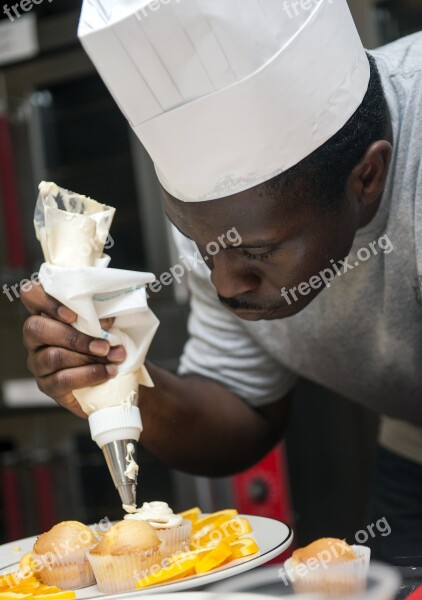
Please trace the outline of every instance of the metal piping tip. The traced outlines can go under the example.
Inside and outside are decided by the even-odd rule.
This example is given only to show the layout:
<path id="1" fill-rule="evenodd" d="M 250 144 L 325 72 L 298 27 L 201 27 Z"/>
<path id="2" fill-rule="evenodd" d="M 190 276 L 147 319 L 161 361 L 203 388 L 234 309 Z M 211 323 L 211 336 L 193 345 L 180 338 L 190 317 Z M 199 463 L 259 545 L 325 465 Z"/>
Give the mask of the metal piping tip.
<path id="1" fill-rule="evenodd" d="M 115 486 L 119 492 L 122 504 L 130 506 L 136 506 L 137 473 L 128 468 L 132 461 L 136 461 L 135 455 L 137 443 L 135 440 L 120 440 L 111 442 L 108 444 L 104 445 L 102 449 L 111 475 Z"/>
<path id="2" fill-rule="evenodd" d="M 132 506 L 136 508 L 137 499 L 136 494 L 136 484 L 132 483 L 133 484 L 122 484 L 117 487 L 121 499 L 122 505 L 127 506 Z"/>

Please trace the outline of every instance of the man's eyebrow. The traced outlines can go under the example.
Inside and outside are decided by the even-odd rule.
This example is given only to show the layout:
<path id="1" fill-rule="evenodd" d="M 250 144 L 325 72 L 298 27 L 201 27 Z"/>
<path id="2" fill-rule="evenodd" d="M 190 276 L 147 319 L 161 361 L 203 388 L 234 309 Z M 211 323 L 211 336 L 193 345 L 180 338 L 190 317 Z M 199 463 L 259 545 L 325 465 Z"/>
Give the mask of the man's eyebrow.
<path id="1" fill-rule="evenodd" d="M 233 246 L 229 246 L 229 248 L 239 249 L 256 249 L 271 248 L 280 245 L 281 241 L 279 240 L 259 240 L 252 243 L 246 243 L 244 242 L 240 245 Z"/>
<path id="2" fill-rule="evenodd" d="M 279 240 L 257 240 L 250 244 L 244 243 L 235 246 L 235 245 L 226 246 L 227 249 L 260 249 L 277 247 L 282 242 Z M 195 241 L 184 233 L 170 218 L 166 210 L 165 212 L 166 216 L 172 225 L 178 230 L 180 234 L 191 241 Z M 225 234 L 219 237 L 225 238 Z"/>

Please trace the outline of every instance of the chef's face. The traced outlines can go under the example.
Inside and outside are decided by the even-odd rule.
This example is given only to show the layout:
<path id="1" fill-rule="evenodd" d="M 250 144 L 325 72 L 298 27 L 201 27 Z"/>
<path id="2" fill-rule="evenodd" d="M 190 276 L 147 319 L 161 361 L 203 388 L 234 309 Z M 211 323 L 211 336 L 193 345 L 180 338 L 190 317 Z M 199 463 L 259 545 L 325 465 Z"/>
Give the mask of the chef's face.
<path id="1" fill-rule="evenodd" d="M 179 231 L 196 243 L 211 272 L 211 279 L 224 306 L 241 318 L 248 320 L 268 320 L 288 317 L 300 312 L 326 287 L 321 274 L 329 281 L 328 269 L 333 270 L 333 263 L 343 259 L 349 254 L 359 224 L 360 214 L 359 205 L 349 193 L 337 203 L 338 209 L 327 208 L 322 201 L 308 201 L 295 192 L 285 197 L 272 191 L 264 184 L 229 197 L 208 202 L 188 203 L 181 202 L 164 192 L 166 212 L 169 218 Z M 214 257 L 207 250 L 207 244 L 214 242 L 211 246 Z M 217 253 L 215 241 L 219 246 Z"/>

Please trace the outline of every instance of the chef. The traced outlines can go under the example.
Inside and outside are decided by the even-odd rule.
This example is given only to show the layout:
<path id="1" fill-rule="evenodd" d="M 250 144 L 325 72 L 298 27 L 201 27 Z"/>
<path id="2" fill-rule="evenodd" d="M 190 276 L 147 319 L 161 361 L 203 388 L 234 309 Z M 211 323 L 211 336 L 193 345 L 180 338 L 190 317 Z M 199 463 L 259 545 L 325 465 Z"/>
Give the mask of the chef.
<path id="1" fill-rule="evenodd" d="M 382 540 L 382 558 L 421 553 L 422 533 L 422 34 L 417 34 L 367 54 L 358 36 L 345 0 L 319 0 L 306 10 L 287 13 L 279 0 L 188 0 L 158 4 L 144 16 L 145 0 L 128 3 L 121 1 L 108 11 L 96 10 L 96 2 L 84 3 L 79 31 L 82 43 L 134 130 L 154 161 L 167 216 L 173 225 L 180 254 L 187 257 L 199 250 L 203 259 L 188 273 L 191 296 L 190 334 L 176 375 L 149 364 L 155 389 L 140 388 L 139 402 L 144 421 L 143 446 L 159 459 L 176 468 L 211 476 L 227 475 L 245 469 L 263 457 L 282 437 L 296 380 L 302 375 L 383 415 L 376 482 L 375 517 L 387 517 L 393 533 Z M 71 391 L 114 378 L 126 351 L 80 334 L 71 326 L 77 316 L 35 286 L 21 297 L 31 315 L 23 327 L 29 367 L 42 390 L 74 413 L 83 415 Z"/>

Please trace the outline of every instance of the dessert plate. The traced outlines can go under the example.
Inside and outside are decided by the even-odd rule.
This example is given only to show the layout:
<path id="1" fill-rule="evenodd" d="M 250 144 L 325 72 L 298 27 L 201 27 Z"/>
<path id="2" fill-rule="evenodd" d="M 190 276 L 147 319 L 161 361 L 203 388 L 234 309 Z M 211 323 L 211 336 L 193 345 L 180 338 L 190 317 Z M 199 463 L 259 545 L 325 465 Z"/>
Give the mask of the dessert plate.
<path id="1" fill-rule="evenodd" d="M 253 530 L 253 536 L 256 540 L 260 549 L 260 553 L 241 559 L 202 575 L 191 576 L 173 583 L 161 584 L 131 592 L 109 596 L 101 593 L 96 585 L 76 591 L 78 600 L 88 600 L 96 598 L 103 600 L 110 598 L 133 598 L 150 594 L 184 591 L 202 587 L 245 572 L 264 564 L 281 554 L 291 545 L 293 538 L 293 532 L 289 526 L 282 522 L 276 520 L 263 517 L 244 515 L 249 521 Z M 0 575 L 17 570 L 19 566 L 19 560 L 23 554 L 31 550 L 37 537 L 31 537 L 0 546 Z"/>

